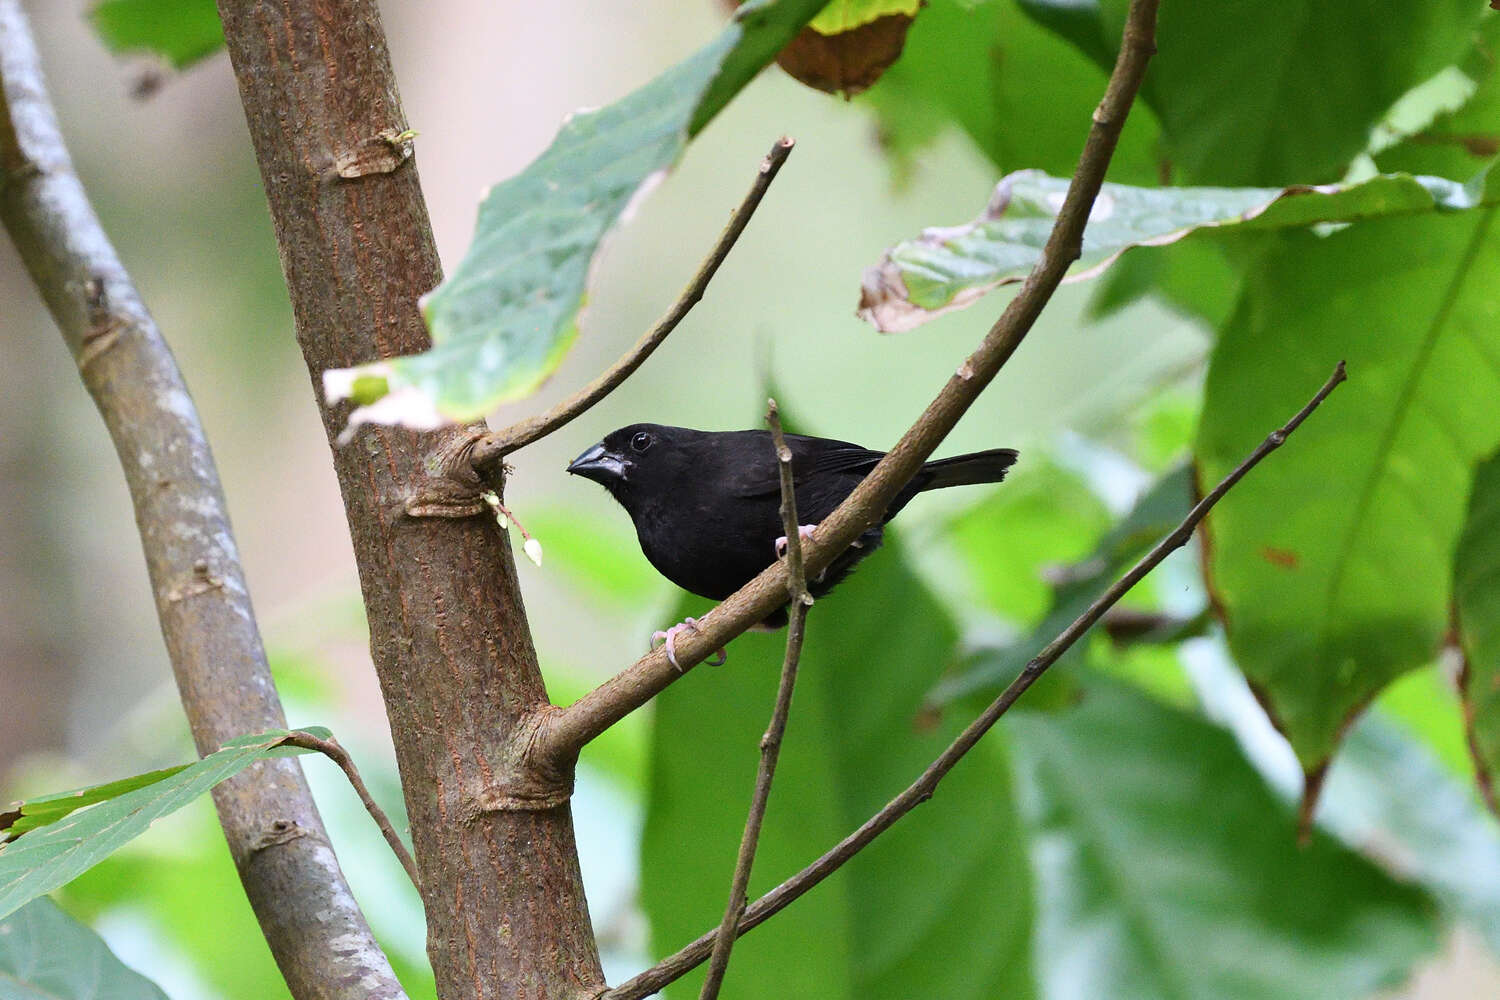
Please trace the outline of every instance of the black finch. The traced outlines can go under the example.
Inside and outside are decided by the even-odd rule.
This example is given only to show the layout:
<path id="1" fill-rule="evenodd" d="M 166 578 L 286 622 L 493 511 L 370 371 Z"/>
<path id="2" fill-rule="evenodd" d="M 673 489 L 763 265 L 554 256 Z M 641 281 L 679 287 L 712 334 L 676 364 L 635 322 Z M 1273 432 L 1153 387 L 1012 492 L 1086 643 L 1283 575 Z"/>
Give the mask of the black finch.
<path id="1" fill-rule="evenodd" d="M 726 598 L 774 562 L 786 542 L 780 514 L 780 477 L 770 432 L 763 430 L 712 432 L 644 423 L 620 427 L 569 464 L 568 472 L 589 478 L 605 487 L 632 518 L 643 553 L 662 575 L 689 592 L 718 601 Z M 885 454 L 843 441 L 789 434 L 785 438 L 791 451 L 797 510 L 804 537 L 851 493 Z M 886 510 L 881 525 L 891 520 L 919 492 L 947 487 L 1001 482 L 1019 454 L 1013 449 L 995 449 L 926 463 Z M 867 531 L 808 586 L 814 598 L 827 593 L 882 542 L 882 526 Z M 765 621 L 770 627 L 785 624 L 784 610 Z"/>

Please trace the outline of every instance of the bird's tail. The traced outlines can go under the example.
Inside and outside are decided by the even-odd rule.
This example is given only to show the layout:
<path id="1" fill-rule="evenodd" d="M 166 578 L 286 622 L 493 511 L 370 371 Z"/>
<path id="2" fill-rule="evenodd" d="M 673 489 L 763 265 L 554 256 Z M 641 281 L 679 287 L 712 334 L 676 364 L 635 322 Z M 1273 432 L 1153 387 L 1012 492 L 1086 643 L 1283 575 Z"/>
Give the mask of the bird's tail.
<path id="1" fill-rule="evenodd" d="M 1004 479 L 1008 470 L 1018 460 L 1018 452 L 1013 449 L 993 449 L 925 463 L 922 470 L 931 477 L 921 487 L 922 491 L 957 486 L 1000 482 Z"/>

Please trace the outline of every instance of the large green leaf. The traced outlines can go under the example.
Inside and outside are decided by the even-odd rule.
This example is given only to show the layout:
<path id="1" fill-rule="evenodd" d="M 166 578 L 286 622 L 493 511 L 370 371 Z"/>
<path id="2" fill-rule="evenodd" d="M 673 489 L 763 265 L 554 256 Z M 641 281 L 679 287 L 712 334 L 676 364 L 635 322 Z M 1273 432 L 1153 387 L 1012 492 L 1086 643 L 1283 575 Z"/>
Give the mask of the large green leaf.
<path id="1" fill-rule="evenodd" d="M 0 996 L 8 1000 L 166 1000 L 166 994 L 152 982 L 123 964 L 91 929 L 78 922 L 46 898 L 38 898 L 0 920 Z"/>
<path id="2" fill-rule="evenodd" d="M 1030 891 L 999 733 L 993 733 L 950 775 L 931 804 L 887 833 L 832 878 L 737 945 L 724 995 L 735 997 L 862 997 L 1023 998 L 1033 995 L 1030 973 Z M 803 866 L 868 817 L 917 775 L 951 737 L 955 723 L 923 726 L 919 716 L 923 692 L 954 653 L 955 633 L 940 607 L 903 564 L 898 546 L 889 543 L 811 611 L 800 678 L 752 882 L 752 892 L 764 891 Z M 733 642 L 726 666 L 700 668 L 657 701 L 651 793 L 643 849 L 643 898 L 655 951 L 668 951 L 720 920 L 758 759 L 758 742 L 773 703 L 785 635 L 748 634 Z M 693 996 L 697 986 L 684 980 L 668 996 Z"/>
<path id="3" fill-rule="evenodd" d="M 1050 608 L 1037 625 L 1018 641 L 999 648 L 982 649 L 968 659 L 963 670 L 934 687 L 930 699 L 937 706 L 977 693 L 992 696 L 1018 675 L 1023 667 L 1074 620 L 1116 579 L 1121 576 L 1143 553 L 1179 524 L 1192 504 L 1192 483 L 1190 470 L 1183 465 L 1162 477 L 1120 522 L 1104 536 L 1092 553 L 1063 575 L 1053 589 Z M 1063 658 L 1064 663 L 1077 654 L 1076 649 Z"/>
<path id="4" fill-rule="evenodd" d="M 1076 166 L 1092 112 L 1105 88 L 1106 71 L 1022 15 L 1014 0 L 932 0 L 909 30 L 901 58 L 865 97 L 876 109 L 882 142 L 900 164 L 950 124 L 961 129 L 1000 170 L 1035 168 L 1067 176 Z M 1110 165 L 1110 176 L 1117 181 L 1147 184 L 1160 176 L 1155 154 L 1158 128 L 1150 108 L 1133 109 Z"/>
<path id="5" fill-rule="evenodd" d="M 172 768 L 60 796 L 39 798 L 39 808 L 34 815 L 26 802 L 17 803 L 5 816 L 14 818 L 13 826 L 29 820 L 31 828 L 23 835 L 0 846 L 0 919 L 10 914 L 29 901 L 68 882 L 147 829 L 153 821 L 167 815 L 256 762 L 270 757 L 309 751 L 283 745 L 291 733 L 281 730 L 232 740 L 221 749 L 184 768 Z M 42 817 L 54 817 L 44 825 L 37 825 Z M 108 790 L 114 797 L 104 798 L 101 789 Z M 63 803 L 75 803 L 72 808 L 62 808 Z M 89 808 L 77 807 L 92 802 Z"/>
<path id="6" fill-rule="evenodd" d="M 1465 717 L 1469 733 L 1469 742 L 1481 781 L 1490 783 L 1500 771 L 1500 454 L 1481 464 L 1475 478 L 1466 521 L 1456 554 L 1454 593 L 1460 638 L 1467 662 L 1464 680 Z M 1487 798 L 1494 809 L 1494 788 L 1487 787 Z"/>
<path id="7" fill-rule="evenodd" d="M 1356 998 L 1401 981 L 1438 942 L 1433 903 L 1420 891 L 1397 883 L 1370 863 L 1321 833 L 1305 848 L 1298 847 L 1294 816 L 1249 767 L 1228 734 L 1194 715 L 1169 708 L 1126 686 L 1096 682 L 1075 712 L 1018 715 L 1010 720 L 1024 808 L 1033 830 L 1031 854 L 1039 889 L 1038 972 L 1049 1000 L 1226 998 L 1279 1000 Z"/>
<path id="8" fill-rule="evenodd" d="M 1286 234 L 1247 277 L 1245 293 L 1234 318 L 1221 334 L 1208 373 L 1198 450 L 1202 482 L 1216 481 L 1311 395 L 1339 359 L 1347 359 L 1350 379 L 1273 458 L 1229 493 L 1208 519 L 1208 570 L 1236 659 L 1310 772 L 1327 761 L 1347 721 L 1393 678 L 1430 660 L 1447 626 L 1452 562 L 1475 462 L 1500 440 L 1500 302 L 1500 239 L 1491 208 L 1470 213 L 1381 220 L 1319 238 L 1309 233 Z"/>
<path id="9" fill-rule="evenodd" d="M 145 51 L 159 56 L 175 68 L 182 68 L 215 52 L 224 44 L 222 27 L 214 0 L 104 0 L 92 8 L 89 15 L 94 27 L 107 47 L 118 55 Z"/>
<path id="10" fill-rule="evenodd" d="M 1466 184 L 1442 178 L 1402 174 L 1380 175 L 1354 183 L 1290 188 L 1145 188 L 1107 183 L 1103 185 L 1084 233 L 1078 269 L 1065 280 L 1076 281 L 1095 276 L 1131 248 L 1165 246 L 1189 237 L 1301 228 L 1320 222 L 1353 222 L 1390 216 L 1467 209 L 1500 201 L 1500 172 L 1487 170 Z M 1039 258 L 1067 191 L 1069 181 L 1028 170 L 1004 177 L 983 213 L 972 222 L 954 227 L 927 229 L 920 237 L 895 245 L 866 273 L 859 314 L 885 333 L 908 330 L 951 310 L 967 307 L 994 288 L 1023 280 Z"/>
<path id="11" fill-rule="evenodd" d="M 597 110 L 577 112 L 565 122 L 551 146 L 520 174 L 491 188 L 482 200 L 473 244 L 450 276 L 423 299 L 422 308 L 435 345 L 426 353 L 325 373 L 325 390 L 332 399 L 351 397 L 363 405 L 350 416 L 350 427 L 369 421 L 432 427 L 445 420 L 471 420 L 504 401 L 529 394 L 555 370 L 572 341 L 590 267 L 600 240 L 638 194 L 673 164 L 686 144 L 820 10 L 821 0 L 768 0 L 742 5 L 729 27 L 711 44 L 616 103 Z"/>
<path id="12" fill-rule="evenodd" d="M 1270 185 L 1335 179 L 1366 145 L 1372 129 L 1398 97 L 1462 56 L 1485 5 L 1474 0 L 1389 3 L 1382 0 L 1350 0 L 1335 4 L 1306 3 L 1301 0 L 1267 0 L 1254 4 L 1162 4 L 1157 31 L 1157 47 L 1142 94 L 1161 119 L 1165 153 L 1185 183 Z M 1108 49 L 1102 51 L 1085 18 L 1077 30 L 1063 33 L 1081 48 L 1108 63 L 1121 35 L 1129 0 L 1104 0 L 1098 5 Z M 1028 0 L 1027 8 L 1075 6 L 1074 0 Z"/>

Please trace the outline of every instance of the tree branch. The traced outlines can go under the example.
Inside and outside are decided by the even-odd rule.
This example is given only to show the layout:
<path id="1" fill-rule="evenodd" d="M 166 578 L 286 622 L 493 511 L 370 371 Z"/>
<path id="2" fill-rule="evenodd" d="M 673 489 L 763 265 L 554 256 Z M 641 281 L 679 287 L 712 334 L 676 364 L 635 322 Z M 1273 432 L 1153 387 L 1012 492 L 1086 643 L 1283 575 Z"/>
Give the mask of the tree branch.
<path id="1" fill-rule="evenodd" d="M 1284 443 L 1287 438 L 1347 376 L 1342 360 L 1324 385 L 1300 411 L 1267 438 L 1189 512 L 1184 520 L 1025 666 L 1024 670 L 944 751 L 919 778 L 851 834 L 813 863 L 747 908 L 739 932 L 748 932 L 817 885 L 917 806 L 931 798 L 942 779 L 963 758 L 1040 676 L 1116 603 L 1168 555 L 1185 544 L 1212 507 L 1259 462 Z M 715 946 L 716 932 L 709 932 L 645 972 L 602 995 L 598 1000 L 639 1000 L 657 992 L 701 963 Z"/>
<path id="2" fill-rule="evenodd" d="M 415 516 L 427 497 L 453 488 L 449 467 L 486 429 L 478 423 L 425 432 L 376 426 L 362 433 L 358 446 L 332 449 L 370 627 L 370 649 L 391 727 L 427 921 L 427 946 L 440 997 L 574 998 L 596 992 L 604 983 L 584 895 L 570 811 L 573 766 L 521 767 L 534 730 L 548 706 L 507 536 L 478 504 L 469 516 Z M 287 280 L 298 340 L 315 389 L 325 370 L 426 350 L 431 340 L 416 303 L 442 277 L 376 0 L 219 0 L 218 5 Z M 347 406 L 331 407 L 314 391 L 331 446 L 346 422 Z"/>
<path id="3" fill-rule="evenodd" d="M 767 420 L 770 426 L 780 474 L 781 514 L 787 542 L 786 556 L 790 615 L 784 660 L 772 717 L 760 742 L 761 758 L 751 803 L 734 870 L 726 912 L 714 940 L 710 966 L 699 1000 L 717 1000 L 746 904 L 747 890 L 780 750 L 787 725 L 803 642 L 807 612 L 814 600 L 807 591 L 792 469 L 792 453 L 786 444 L 775 399 L 768 401 Z"/>
<path id="4" fill-rule="evenodd" d="M 702 298 L 710 282 L 748 224 L 766 192 L 793 148 L 794 140 L 783 136 L 773 146 L 761 163 L 754 183 L 697 272 L 671 308 L 638 342 L 606 371 L 567 399 L 540 415 L 529 418 L 480 438 L 470 450 L 470 464 L 482 475 L 495 467 L 507 455 L 552 433 L 585 412 L 613 391 L 641 366 Z"/>
<path id="5" fill-rule="evenodd" d="M 305 731 L 293 731 L 285 741 L 286 745 L 302 747 L 322 754 L 335 763 L 342 771 L 412 882 L 420 891 L 420 880 L 414 859 L 399 836 L 389 817 L 370 793 L 351 757 L 335 738 L 325 740 Z"/>
<path id="6" fill-rule="evenodd" d="M 215 466 L 195 408 L 167 346 L 102 228 L 75 173 L 48 97 L 34 42 L 16 0 L 0 0 L 0 217 L 54 317 L 111 434 L 129 486 L 165 643 L 198 751 L 205 754 L 243 733 L 286 728 L 248 595 Z M 260 763 L 213 791 L 219 818 L 246 892 L 292 995 L 301 998 L 396 998 L 405 996 L 349 892 L 298 763 L 288 758 Z"/>
<path id="7" fill-rule="evenodd" d="M 842 504 L 822 522 L 805 556 L 809 574 L 821 571 L 866 530 L 879 524 L 891 500 L 910 480 L 1017 349 L 1080 252 L 1082 234 L 1128 112 L 1154 50 L 1157 0 L 1131 0 L 1121 48 L 1104 96 L 1095 112 L 1078 168 L 1038 262 L 976 350 L 962 364 L 911 428 Z M 701 618 L 698 629 L 683 636 L 675 651 L 678 667 L 670 663 L 662 649 L 650 653 L 567 708 L 547 715 L 532 751 L 541 766 L 575 758 L 579 750 L 615 722 L 650 699 L 704 659 L 772 612 L 784 600 L 786 568 L 775 564 Z"/>

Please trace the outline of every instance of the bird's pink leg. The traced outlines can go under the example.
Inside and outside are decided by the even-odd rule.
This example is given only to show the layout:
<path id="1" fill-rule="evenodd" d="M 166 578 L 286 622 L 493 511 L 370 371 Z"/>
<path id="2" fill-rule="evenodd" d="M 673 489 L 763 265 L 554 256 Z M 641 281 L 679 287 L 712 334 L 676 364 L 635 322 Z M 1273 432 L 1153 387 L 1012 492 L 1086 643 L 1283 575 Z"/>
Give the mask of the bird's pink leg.
<path id="1" fill-rule="evenodd" d="M 651 644 L 653 649 L 657 641 L 664 640 L 667 657 L 672 666 L 681 672 L 683 669 L 678 662 L 675 655 L 675 638 L 680 632 L 689 630 L 697 631 L 698 619 L 689 616 L 682 622 L 667 629 L 654 632 L 651 638 Z M 722 665 L 727 659 L 727 651 L 721 648 L 715 655 L 715 659 L 706 660 L 709 665 L 714 666 Z"/>
<path id="2" fill-rule="evenodd" d="M 805 542 L 812 540 L 817 525 L 799 525 L 798 530 L 799 537 Z M 788 545 L 788 537 L 784 535 L 776 539 L 774 545 L 777 557 L 784 558 L 786 554 Z"/>

